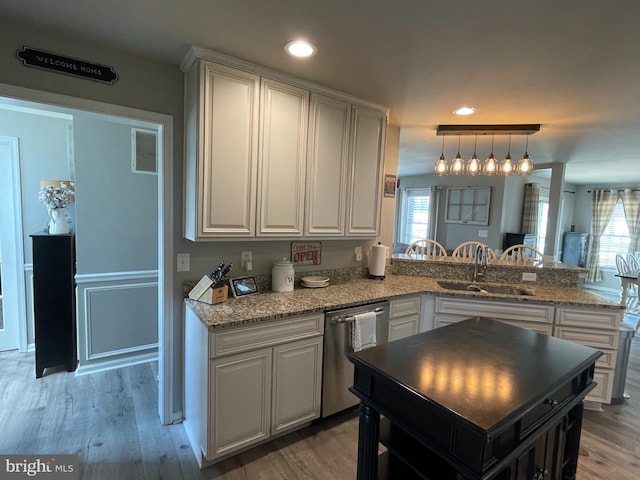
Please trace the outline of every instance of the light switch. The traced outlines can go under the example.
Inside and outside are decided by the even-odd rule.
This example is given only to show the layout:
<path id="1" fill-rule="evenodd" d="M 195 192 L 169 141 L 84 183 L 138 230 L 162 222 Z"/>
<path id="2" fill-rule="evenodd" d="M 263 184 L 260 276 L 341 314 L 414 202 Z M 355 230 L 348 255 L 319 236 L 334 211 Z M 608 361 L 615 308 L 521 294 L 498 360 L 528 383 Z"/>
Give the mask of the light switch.
<path id="1" fill-rule="evenodd" d="M 190 271 L 190 254 L 188 253 L 180 253 L 178 254 L 177 255 L 177 272 L 185 272 Z"/>
<path id="2" fill-rule="evenodd" d="M 522 277 L 522 281 L 524 281 L 535 282 L 537 279 L 537 274 L 533 272 L 523 272 Z"/>
<path id="3" fill-rule="evenodd" d="M 488 236 L 488 230 L 479 230 L 478 233 L 478 237 L 483 238 L 487 238 Z"/>

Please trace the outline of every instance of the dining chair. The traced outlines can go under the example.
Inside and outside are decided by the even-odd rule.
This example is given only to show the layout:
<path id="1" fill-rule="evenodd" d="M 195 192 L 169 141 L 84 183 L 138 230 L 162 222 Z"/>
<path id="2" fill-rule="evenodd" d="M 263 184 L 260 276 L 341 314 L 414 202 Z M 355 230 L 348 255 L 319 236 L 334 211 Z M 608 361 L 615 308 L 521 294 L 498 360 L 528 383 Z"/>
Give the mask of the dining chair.
<path id="1" fill-rule="evenodd" d="M 627 262 L 625 258 L 622 254 L 616 254 L 615 259 L 616 263 L 617 273 L 618 275 L 626 273 L 629 271 L 629 267 Z"/>
<path id="2" fill-rule="evenodd" d="M 640 264 L 636 258 L 635 254 L 633 253 L 628 253 L 627 256 L 627 264 L 631 272 L 637 274 L 640 269 Z"/>
<path id="3" fill-rule="evenodd" d="M 533 246 L 525 244 L 516 244 L 507 248 L 501 255 L 501 260 L 510 260 L 516 262 L 526 262 L 543 261 L 543 254 Z"/>
<path id="4" fill-rule="evenodd" d="M 447 255 L 446 249 L 438 242 L 434 240 L 428 239 L 421 239 L 423 240 L 418 240 L 410 244 L 406 249 L 405 254 L 411 257 L 415 255 L 420 255 L 430 257 L 435 257 L 437 256 L 446 257 Z"/>
<path id="5" fill-rule="evenodd" d="M 489 248 L 487 244 L 477 241 L 467 241 L 458 245 L 453 251 L 451 256 L 454 257 L 461 258 L 474 259 L 475 257 L 477 247 L 481 246 L 485 248 L 489 259 L 497 259 L 497 256 L 493 249 Z"/>

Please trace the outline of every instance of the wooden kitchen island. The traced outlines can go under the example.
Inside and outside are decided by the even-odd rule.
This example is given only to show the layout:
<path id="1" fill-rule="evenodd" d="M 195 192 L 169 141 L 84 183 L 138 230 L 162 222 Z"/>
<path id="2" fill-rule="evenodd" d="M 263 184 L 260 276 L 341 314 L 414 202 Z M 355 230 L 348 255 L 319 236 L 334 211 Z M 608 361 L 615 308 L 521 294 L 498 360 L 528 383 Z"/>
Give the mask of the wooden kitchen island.
<path id="1" fill-rule="evenodd" d="M 349 355 L 355 366 L 354 385 L 350 390 L 361 399 L 358 456 L 358 480 L 396 479 L 465 480 L 562 480 L 575 478 L 583 413 L 583 399 L 595 385 L 593 378 L 595 361 L 602 355 L 598 350 L 508 325 L 492 319 L 477 317 L 454 324 Z M 378 456 L 380 442 L 388 451 Z"/>

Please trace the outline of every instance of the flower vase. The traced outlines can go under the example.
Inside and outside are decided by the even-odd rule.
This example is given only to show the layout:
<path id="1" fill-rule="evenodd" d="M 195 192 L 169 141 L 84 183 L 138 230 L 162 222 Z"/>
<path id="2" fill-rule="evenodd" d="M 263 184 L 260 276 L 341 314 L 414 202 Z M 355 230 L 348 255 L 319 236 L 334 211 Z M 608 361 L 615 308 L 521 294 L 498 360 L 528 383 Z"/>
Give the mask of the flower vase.
<path id="1" fill-rule="evenodd" d="M 50 219 L 49 224 L 49 234 L 68 234 L 70 230 L 69 229 L 69 223 L 66 214 L 66 208 L 52 208 L 48 210 Z"/>

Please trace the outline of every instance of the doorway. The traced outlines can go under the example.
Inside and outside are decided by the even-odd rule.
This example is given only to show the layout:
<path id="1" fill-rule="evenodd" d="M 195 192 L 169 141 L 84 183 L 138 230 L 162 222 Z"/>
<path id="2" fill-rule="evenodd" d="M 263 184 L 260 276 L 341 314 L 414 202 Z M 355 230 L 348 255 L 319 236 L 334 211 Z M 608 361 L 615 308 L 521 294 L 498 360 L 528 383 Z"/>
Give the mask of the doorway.
<path id="1" fill-rule="evenodd" d="M 0 84 L 0 100 L 13 104 L 36 102 L 44 108 L 57 108 L 70 109 L 87 114 L 109 115 L 140 122 L 157 125 L 158 139 L 157 209 L 158 227 L 157 242 L 157 315 L 158 339 L 157 343 L 158 373 L 158 413 L 163 424 L 171 423 L 176 420 L 173 405 L 173 375 L 171 362 L 173 349 L 172 340 L 173 331 L 171 323 L 173 306 L 172 289 L 172 271 L 171 264 L 173 245 L 173 215 L 171 174 L 173 141 L 172 143 L 173 119 L 168 115 L 144 111 L 45 92 L 25 89 L 8 85 Z M 26 348 L 25 340 L 20 347 Z"/>
<path id="2" fill-rule="evenodd" d="M 24 283 L 19 268 L 23 263 L 22 249 L 20 247 L 22 224 L 21 219 L 19 154 L 18 139 L 14 137 L 0 136 L 0 169 L 3 173 L 0 177 L 0 351 L 19 349 L 20 337 L 25 333 L 20 328 L 23 322 L 26 326 L 26 316 L 24 310 Z"/>

